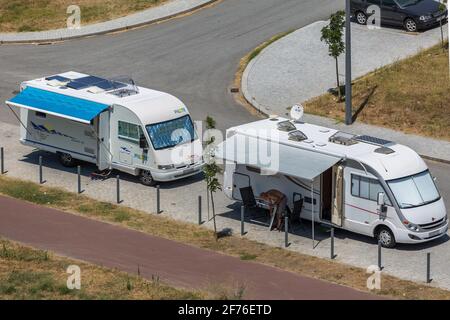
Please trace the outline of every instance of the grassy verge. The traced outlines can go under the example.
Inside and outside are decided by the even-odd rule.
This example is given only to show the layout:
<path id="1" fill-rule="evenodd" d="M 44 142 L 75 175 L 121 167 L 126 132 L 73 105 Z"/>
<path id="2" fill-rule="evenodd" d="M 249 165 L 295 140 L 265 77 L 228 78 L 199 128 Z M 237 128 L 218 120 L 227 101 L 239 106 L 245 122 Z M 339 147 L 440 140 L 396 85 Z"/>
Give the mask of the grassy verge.
<path id="1" fill-rule="evenodd" d="M 274 36 L 254 49 L 242 58 L 241 59 L 238 66 L 238 70 L 236 71 L 235 78 L 233 84 L 233 88 L 241 88 L 242 77 L 245 70 L 249 63 L 259 55 L 262 51 L 273 43 L 296 30 L 289 30 L 291 31 L 284 32 Z M 259 115 L 257 111 L 246 99 L 242 93 L 235 96 L 238 103 L 239 103 L 245 107 L 253 114 Z"/>
<path id="2" fill-rule="evenodd" d="M 205 228 L 159 216 L 149 214 L 128 208 L 98 201 L 57 189 L 45 187 L 32 183 L 9 178 L 2 176 L 0 180 L 0 193 L 6 195 L 42 205 L 53 207 L 77 214 L 130 228 L 154 235 L 199 247 L 235 256 L 243 260 L 250 260 L 266 264 L 307 276 L 320 279 L 366 291 L 367 274 L 364 269 L 350 266 L 332 261 L 268 246 L 264 244 L 234 236 L 222 238 L 218 241 L 214 240 L 213 232 Z M 373 293 L 397 298 L 424 299 L 450 299 L 450 292 L 445 290 L 399 279 L 388 275 L 383 275 L 382 282 L 382 289 Z"/>
<path id="3" fill-rule="evenodd" d="M 355 81 L 353 88 L 353 104 L 354 112 L 358 112 L 358 121 L 402 131 L 406 133 L 422 135 L 450 141 L 450 90 L 448 56 L 448 51 L 442 49 L 440 45 L 424 51 L 414 56 L 377 70 Z M 338 103 L 336 97 L 331 94 L 326 94 L 308 101 L 305 105 L 306 112 L 336 119 L 342 122 L 345 117 L 345 102 Z"/>
<path id="4" fill-rule="evenodd" d="M 75 2 L 68 0 L 36 0 L 32 1 L 14 0 L 0 0 L 0 32 L 14 32 L 37 31 L 61 28 L 65 28 L 67 19 L 70 16 L 66 12 L 68 6 L 74 4 L 78 5 L 81 10 L 81 25 L 109 20 L 123 16 L 158 5 L 169 0 L 79 0 Z"/>
<path id="5" fill-rule="evenodd" d="M 0 240 L 0 299 L 62 299 L 66 300 L 71 299 L 115 299 L 143 299 L 150 300 L 173 299 L 177 300 L 188 299 L 200 299 L 204 297 L 203 293 L 186 291 L 170 287 L 161 283 L 156 278 L 152 281 L 148 281 L 137 276 L 133 276 L 125 273 L 66 258 L 60 257 L 48 252 L 27 247 L 5 240 Z M 79 265 L 81 272 L 81 290 L 69 290 L 66 283 L 69 276 L 66 272 L 68 265 Z"/>

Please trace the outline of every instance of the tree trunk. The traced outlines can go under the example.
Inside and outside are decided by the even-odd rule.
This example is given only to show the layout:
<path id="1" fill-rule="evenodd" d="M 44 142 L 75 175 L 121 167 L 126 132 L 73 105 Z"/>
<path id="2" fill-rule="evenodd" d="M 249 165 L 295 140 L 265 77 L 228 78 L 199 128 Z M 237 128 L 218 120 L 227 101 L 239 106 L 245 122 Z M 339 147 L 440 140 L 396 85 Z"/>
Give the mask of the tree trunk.
<path id="1" fill-rule="evenodd" d="M 442 18 L 440 21 L 441 40 L 442 49 L 445 51 L 444 44 L 444 38 L 443 29 Z"/>
<path id="2" fill-rule="evenodd" d="M 342 101 L 342 97 L 341 90 L 340 86 L 339 73 L 338 59 L 336 56 L 335 60 L 336 68 L 336 79 L 338 94 L 338 100 L 339 102 Z"/>
<path id="3" fill-rule="evenodd" d="M 217 231 L 216 222 L 215 207 L 213 195 L 213 194 L 212 190 L 210 196 L 211 199 L 211 203 L 213 218 L 214 232 L 216 241 L 218 240 L 218 236 Z"/>

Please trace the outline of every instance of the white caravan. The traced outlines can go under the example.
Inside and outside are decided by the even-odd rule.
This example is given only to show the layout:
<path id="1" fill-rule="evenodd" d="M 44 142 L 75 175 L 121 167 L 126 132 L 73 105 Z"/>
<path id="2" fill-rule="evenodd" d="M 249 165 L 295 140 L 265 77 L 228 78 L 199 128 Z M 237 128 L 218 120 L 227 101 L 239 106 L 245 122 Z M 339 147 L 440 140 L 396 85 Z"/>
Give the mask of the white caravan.
<path id="1" fill-rule="evenodd" d="M 364 135 L 357 136 L 318 126 L 279 118 L 272 118 L 227 129 L 226 141 L 219 145 L 216 152 L 216 157 L 225 161 L 224 191 L 229 198 L 242 202 L 241 191 L 251 188 L 256 199 L 260 193 L 273 189 L 283 192 L 288 197 L 288 206 L 291 212 L 299 212 L 301 218 L 327 224 L 361 234 L 378 238 L 384 247 L 393 247 L 397 243 L 418 243 L 432 240 L 444 236 L 448 229 L 448 220 L 444 202 L 425 163 L 417 153 L 405 146 L 381 139 Z M 298 201 L 303 205 L 296 209 L 294 204 Z"/>
<path id="2" fill-rule="evenodd" d="M 180 100 L 169 94 L 137 86 L 131 80 L 121 79 L 109 80 L 72 71 L 24 82 L 20 85 L 20 93 L 5 103 L 20 108 L 20 141 L 24 144 L 58 154 L 62 163 L 67 166 L 74 166 L 76 159 L 96 164 L 100 171 L 119 170 L 140 177 L 141 182 L 146 185 L 151 185 L 158 181 L 170 181 L 194 175 L 200 172 L 203 166 L 202 146 L 187 108 Z"/>

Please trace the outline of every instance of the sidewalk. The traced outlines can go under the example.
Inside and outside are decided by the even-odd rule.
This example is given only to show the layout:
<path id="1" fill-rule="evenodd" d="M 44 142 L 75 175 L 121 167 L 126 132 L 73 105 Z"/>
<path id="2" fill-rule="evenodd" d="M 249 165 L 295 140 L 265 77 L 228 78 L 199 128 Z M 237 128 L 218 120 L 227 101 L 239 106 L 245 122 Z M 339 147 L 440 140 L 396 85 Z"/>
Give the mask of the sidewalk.
<path id="1" fill-rule="evenodd" d="M 303 299 L 379 299 L 379 297 L 342 286 L 302 276 L 261 264 L 241 261 L 240 259 L 168 240 L 48 208 L 38 206 L 5 197 L 0 197 L 0 234 L 10 239 L 24 243 L 40 249 L 54 251 L 58 254 L 131 273 L 137 273 L 138 266 L 142 276 L 149 279 L 156 275 L 164 282 L 177 287 L 203 289 L 216 285 L 234 288 L 244 285 L 244 299 L 284 300 Z"/>
<path id="2" fill-rule="evenodd" d="M 172 0 L 160 6 L 155 7 L 133 14 L 113 20 L 84 26 L 79 29 L 68 29 L 66 28 L 46 31 L 34 32 L 8 33 L 0 33 L 0 43 L 30 43 L 56 41 L 64 40 L 107 33 L 114 32 L 153 23 L 195 10 L 218 0 Z"/>
<path id="3" fill-rule="evenodd" d="M 246 99 L 262 112 L 266 114 L 276 114 L 286 116 L 289 107 L 297 103 L 305 101 L 324 93 L 336 84 L 334 59 L 328 56 L 328 51 L 326 45 L 320 41 L 322 27 L 326 25 L 326 21 L 319 21 L 296 31 L 271 45 L 267 48 L 249 64 L 244 73 L 242 81 L 242 89 Z M 409 34 L 397 29 L 370 30 L 365 27 L 352 23 L 352 51 L 353 57 L 352 66 L 353 80 L 378 68 L 415 54 L 421 50 L 432 46 L 440 42 L 440 29 L 436 28 L 420 34 Z M 317 116 L 305 115 L 305 121 L 353 133 L 368 134 L 400 143 L 409 146 L 422 155 L 430 158 L 450 161 L 450 142 L 413 135 L 405 134 L 397 131 L 359 123 L 349 126 L 338 124 L 335 120 Z M 341 56 L 339 61 L 341 73 L 345 71 L 344 56 Z M 343 82 L 346 75 L 340 74 Z M 447 36 L 447 26 L 445 26 L 445 36 Z"/>

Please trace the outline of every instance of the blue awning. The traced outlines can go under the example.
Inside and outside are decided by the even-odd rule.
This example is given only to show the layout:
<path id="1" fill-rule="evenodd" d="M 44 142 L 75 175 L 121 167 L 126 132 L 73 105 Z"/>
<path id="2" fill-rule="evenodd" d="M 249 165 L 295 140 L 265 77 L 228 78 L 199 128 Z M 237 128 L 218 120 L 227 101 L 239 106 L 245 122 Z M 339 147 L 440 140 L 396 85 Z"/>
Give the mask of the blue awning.
<path id="1" fill-rule="evenodd" d="M 69 96 L 32 87 L 28 87 L 8 101 L 6 101 L 7 104 L 21 108 L 29 109 L 80 122 L 89 124 L 96 116 L 108 108 L 108 105 L 95 102 L 79 98 Z"/>

